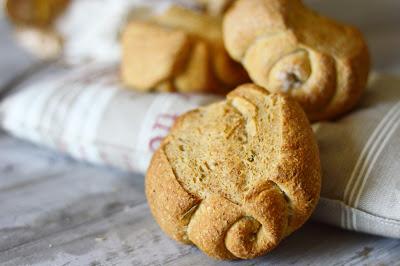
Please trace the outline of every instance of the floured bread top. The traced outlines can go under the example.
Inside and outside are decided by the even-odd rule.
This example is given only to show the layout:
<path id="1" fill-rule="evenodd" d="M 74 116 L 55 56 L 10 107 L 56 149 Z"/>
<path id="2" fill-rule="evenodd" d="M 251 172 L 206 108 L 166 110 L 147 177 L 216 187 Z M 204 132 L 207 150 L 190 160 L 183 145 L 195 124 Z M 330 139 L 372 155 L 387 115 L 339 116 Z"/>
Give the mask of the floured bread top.
<path id="1" fill-rule="evenodd" d="M 236 203 L 242 203 L 247 192 L 260 185 L 276 173 L 281 145 L 282 125 L 281 113 L 282 98 L 275 95 L 259 94 L 260 98 L 247 99 L 243 97 L 232 97 L 225 102 L 218 103 L 211 106 L 193 111 L 186 115 L 178 122 L 179 132 L 173 132 L 165 147 L 166 154 L 178 179 L 185 189 L 202 198 L 214 193 L 223 196 Z"/>

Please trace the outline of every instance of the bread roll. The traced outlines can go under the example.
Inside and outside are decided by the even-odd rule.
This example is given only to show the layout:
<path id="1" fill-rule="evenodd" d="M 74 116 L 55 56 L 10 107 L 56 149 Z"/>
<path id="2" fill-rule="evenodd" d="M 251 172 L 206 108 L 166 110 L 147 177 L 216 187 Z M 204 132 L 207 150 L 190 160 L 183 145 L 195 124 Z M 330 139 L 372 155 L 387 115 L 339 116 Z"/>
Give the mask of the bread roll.
<path id="1" fill-rule="evenodd" d="M 350 110 L 358 101 L 365 87 L 370 66 L 367 46 L 360 32 L 356 29 L 321 16 L 304 6 L 300 0 L 238 0 L 228 11 L 224 19 L 224 38 L 227 50 L 233 58 L 242 63 L 254 82 L 272 92 L 286 93 L 298 101 L 312 121 L 334 118 Z"/>
<path id="2" fill-rule="evenodd" d="M 123 47 L 122 70 L 122 77 L 125 84 L 132 88 L 143 91 L 148 91 L 152 90 L 159 91 L 199 92 L 225 93 L 240 84 L 248 80 L 248 76 L 243 67 L 229 57 L 223 45 L 222 30 L 222 21 L 218 18 L 175 6 L 161 15 L 153 17 L 148 21 L 134 21 L 129 24 L 124 31 L 122 39 Z"/>
<path id="3" fill-rule="evenodd" d="M 191 111 L 178 118 L 173 128 L 153 157 L 146 176 L 146 194 L 151 211 L 159 225 L 171 238 L 184 243 L 196 245 L 209 256 L 220 259 L 251 258 L 262 255 L 276 247 L 281 240 L 300 227 L 309 217 L 319 199 L 321 176 L 319 154 L 315 139 L 307 118 L 300 106 L 290 98 L 277 94 L 270 94 L 258 86 L 246 83 L 227 95 L 227 100 Z"/>

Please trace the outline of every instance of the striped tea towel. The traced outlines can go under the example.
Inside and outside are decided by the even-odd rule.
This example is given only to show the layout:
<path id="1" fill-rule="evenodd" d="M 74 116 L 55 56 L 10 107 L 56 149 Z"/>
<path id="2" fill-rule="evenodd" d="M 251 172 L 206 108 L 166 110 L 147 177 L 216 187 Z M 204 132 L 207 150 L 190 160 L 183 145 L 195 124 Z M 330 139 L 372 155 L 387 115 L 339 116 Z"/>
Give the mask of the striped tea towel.
<path id="1" fill-rule="evenodd" d="M 66 153 L 77 159 L 99 164 L 112 166 L 130 171 L 145 172 L 150 161 L 151 157 L 179 114 L 219 99 L 219 97 L 210 95 L 172 94 L 145 94 L 122 89 L 118 82 L 118 67 L 111 65 L 88 64 L 77 67 L 54 70 L 49 69 L 50 73 L 40 78 L 34 77 L 34 83 L 25 82 L 21 91 L 5 99 L 0 105 L 0 126 L 16 136 Z"/>
<path id="2" fill-rule="evenodd" d="M 109 165 L 130 171 L 138 171 L 144 173 L 152 154 L 168 131 L 177 115 L 195 107 L 221 99 L 216 96 L 185 95 L 173 94 L 141 94 L 122 89 L 119 85 L 115 67 L 89 65 L 57 72 L 30 85 L 24 85 L 21 91 L 7 98 L 0 105 L 0 124 L 7 131 L 22 138 L 65 152 L 78 159 L 98 164 Z M 400 238 L 400 78 L 377 76 L 372 81 L 357 110 L 337 121 L 319 123 L 314 125 L 320 149 L 323 171 L 323 182 L 321 200 L 314 214 L 313 219 L 351 230 L 391 237 Z"/>
<path id="3" fill-rule="evenodd" d="M 323 172 L 322 198 L 314 215 L 316 219 L 351 230 L 365 232 L 384 236 L 400 238 L 400 78 L 377 76 L 371 79 L 369 87 L 358 108 L 348 115 L 335 122 L 325 122 L 314 125 L 314 129 L 319 143 Z"/>

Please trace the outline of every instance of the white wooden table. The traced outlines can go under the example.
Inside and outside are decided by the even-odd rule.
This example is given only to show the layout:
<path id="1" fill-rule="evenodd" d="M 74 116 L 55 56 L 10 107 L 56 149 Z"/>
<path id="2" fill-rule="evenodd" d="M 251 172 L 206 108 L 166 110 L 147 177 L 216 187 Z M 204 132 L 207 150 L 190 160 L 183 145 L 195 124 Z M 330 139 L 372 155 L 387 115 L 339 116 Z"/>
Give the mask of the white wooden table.
<path id="1" fill-rule="evenodd" d="M 150 215 L 145 199 L 143 188 L 143 176 L 84 164 L 26 142 L 14 138 L 0 131 L 0 265 L 184 265 L 344 265 L 400 265 L 400 240 L 396 240 L 349 232 L 321 224 L 309 222 L 300 230 L 284 241 L 275 251 L 265 256 L 254 260 L 230 262 L 216 261 L 208 258 L 195 248 L 178 244 L 166 237 L 161 231 Z M 375 70 L 400 74 L 400 1 L 396 0 L 370 1 L 360 0 L 308 0 L 316 9 L 359 26 L 366 34 L 373 56 Z M 0 92 L 16 75 L 37 62 L 16 47 L 9 35 L 7 24 L 1 17 L 0 28 Z"/>

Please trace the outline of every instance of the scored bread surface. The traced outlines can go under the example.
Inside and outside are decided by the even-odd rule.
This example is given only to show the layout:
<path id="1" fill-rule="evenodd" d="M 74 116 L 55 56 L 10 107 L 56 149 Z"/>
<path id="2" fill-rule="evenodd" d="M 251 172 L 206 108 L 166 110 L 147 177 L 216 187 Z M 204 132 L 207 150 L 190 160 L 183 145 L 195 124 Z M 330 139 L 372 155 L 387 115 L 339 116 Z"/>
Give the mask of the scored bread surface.
<path id="1" fill-rule="evenodd" d="M 194 244 L 210 256 L 221 259 L 250 258 L 261 255 L 273 249 L 286 236 L 298 228 L 308 219 L 318 200 L 320 189 L 320 164 L 318 150 L 309 122 L 299 105 L 287 97 L 276 94 L 270 94 L 256 85 L 245 84 L 230 93 L 225 101 L 191 111 L 178 118 L 173 128 L 154 155 L 146 177 L 146 193 L 151 211 L 162 229 L 171 237 L 181 242 Z"/>

